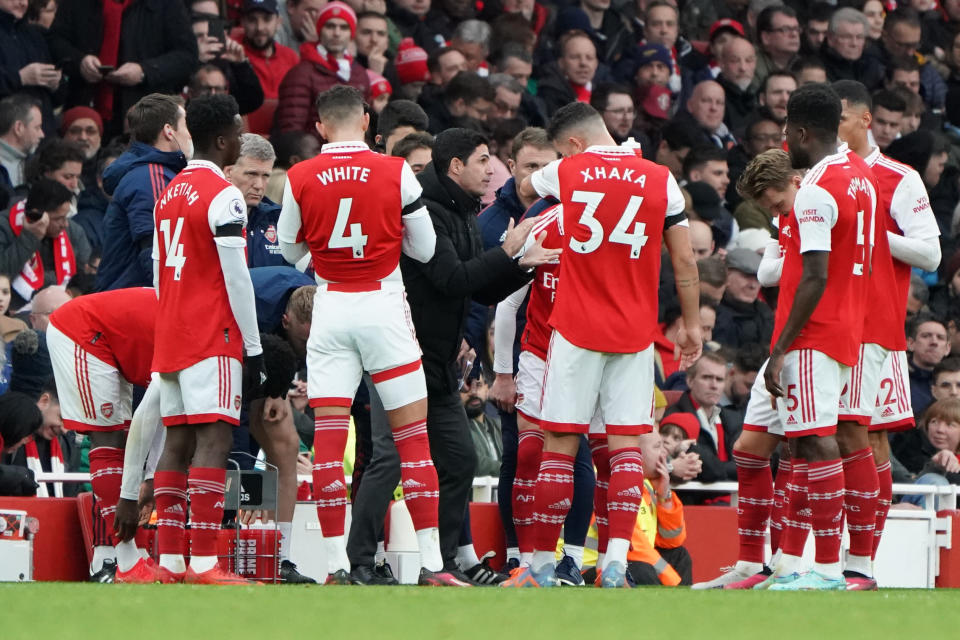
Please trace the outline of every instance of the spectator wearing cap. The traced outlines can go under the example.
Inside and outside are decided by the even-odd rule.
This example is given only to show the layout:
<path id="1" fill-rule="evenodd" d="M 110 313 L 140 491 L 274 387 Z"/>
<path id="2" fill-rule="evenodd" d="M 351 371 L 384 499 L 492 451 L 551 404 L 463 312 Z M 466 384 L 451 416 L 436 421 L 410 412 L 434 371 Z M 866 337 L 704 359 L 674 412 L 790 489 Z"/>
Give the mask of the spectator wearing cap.
<path id="1" fill-rule="evenodd" d="M 725 150 L 735 145 L 737 142 L 724 122 L 726 97 L 723 87 L 715 81 L 707 80 L 696 84 L 689 99 L 685 103 L 685 108 L 677 113 L 673 121 L 696 132 L 699 139 L 698 144 L 712 145 Z"/>
<path id="2" fill-rule="evenodd" d="M 151 93 L 179 94 L 198 65 L 197 44 L 183 3 L 160 0 L 135 0 L 129 3 L 105 2 L 98 0 L 76 0 L 72 2 L 61 2 L 48 38 L 54 59 L 60 63 L 70 83 L 67 104 L 93 105 L 102 117 L 108 132 L 120 132 L 127 112 L 141 98 Z"/>
<path id="3" fill-rule="evenodd" d="M 398 83 L 397 94 L 399 98 L 407 100 L 416 101 L 431 78 L 431 74 L 428 68 L 428 54 L 424 49 L 416 45 L 412 38 L 405 38 L 400 42 L 394 63 L 394 69 Z"/>
<path id="4" fill-rule="evenodd" d="M 103 132 L 103 121 L 98 112 L 90 107 L 78 106 L 65 111 L 62 116 L 60 130 L 62 138 L 77 145 L 83 151 L 85 158 L 82 174 L 82 180 L 85 185 L 95 185 L 98 153 L 101 147 Z"/>
<path id="5" fill-rule="evenodd" d="M 574 6 L 585 14 L 596 41 L 598 58 L 602 63 L 610 65 L 616 62 L 633 42 L 633 35 L 628 22 L 624 16 L 611 6 L 611 0 L 581 0 Z"/>
<path id="6" fill-rule="evenodd" d="M 645 93 L 645 90 L 652 86 L 668 87 L 671 72 L 672 60 L 670 53 L 663 45 L 652 43 L 638 45 L 632 54 L 633 66 L 635 70 L 629 74 L 629 78 L 636 86 L 638 100 L 642 99 L 641 93 Z"/>
<path id="7" fill-rule="evenodd" d="M 731 40 L 722 49 L 719 60 L 721 71 L 716 80 L 725 92 L 725 109 L 724 122 L 729 129 L 735 132 L 741 132 L 748 116 L 757 108 L 757 83 L 755 79 L 756 53 L 753 44 L 747 39 L 738 37 Z"/>
<path id="8" fill-rule="evenodd" d="M 756 76 L 757 83 L 763 83 L 766 77 L 773 71 L 789 70 L 798 58 L 800 47 L 800 25 L 795 11 L 790 6 L 780 5 L 765 8 L 757 17 L 756 30 L 760 47 L 757 55 Z"/>
<path id="9" fill-rule="evenodd" d="M 736 21 L 741 25 L 746 19 L 747 6 L 743 0 L 689 0 L 683 4 L 679 21 L 680 29 L 690 40 L 708 40 L 712 34 L 712 28 L 717 22 L 725 19 Z"/>
<path id="10" fill-rule="evenodd" d="M 256 110 L 246 115 L 247 128 L 249 132 L 264 135 L 269 134 L 273 124 L 274 114 L 277 108 L 280 83 L 287 73 L 291 69 L 300 61 L 297 52 L 277 41 L 277 35 L 281 22 L 277 0 L 243 0 L 241 23 L 243 34 L 241 42 L 245 53 L 257 77 L 263 93 L 263 104 Z"/>
<path id="11" fill-rule="evenodd" d="M 392 94 L 392 87 L 387 79 L 371 72 L 370 84 L 370 106 L 374 113 L 380 114 L 389 102 Z"/>
<path id="12" fill-rule="evenodd" d="M 831 83 L 841 79 L 856 80 L 861 82 L 870 89 L 876 89 L 883 81 L 883 66 L 874 58 L 863 55 L 869 25 L 865 16 L 855 9 L 846 6 L 834 12 L 830 19 L 825 42 L 820 54 L 825 66 L 827 78 Z"/>
<path id="13" fill-rule="evenodd" d="M 710 26 L 708 41 L 708 48 L 710 59 L 706 67 L 695 74 L 692 79 L 693 83 L 706 79 L 715 79 L 720 72 L 719 60 L 720 54 L 725 44 L 735 37 L 746 37 L 742 24 L 738 21 L 727 18 L 718 20 Z"/>
<path id="14" fill-rule="evenodd" d="M 769 344 L 772 335 L 774 320 L 772 311 L 766 303 L 759 299 L 760 289 L 757 273 L 761 258 L 758 252 L 740 248 L 728 252 L 726 258 L 728 270 L 727 284 L 724 296 L 717 308 L 717 317 L 713 338 L 722 345 L 732 349 L 738 349 L 749 344 Z"/>
<path id="15" fill-rule="evenodd" d="M 337 84 L 346 84 L 359 90 L 365 97 L 369 97 L 369 80 L 365 69 L 354 61 L 348 49 L 356 33 L 357 20 L 354 11 L 345 3 L 335 0 L 325 6 L 316 21 L 319 43 L 304 43 L 300 48 L 301 61 L 288 72 L 281 83 L 278 92 L 278 103 L 274 121 L 274 129 L 279 132 L 298 130 L 309 132 L 319 137 L 316 127 L 318 116 L 314 107 L 317 96 Z"/>
<path id="16" fill-rule="evenodd" d="M 38 102 L 43 118 L 46 136 L 56 133 L 54 108 L 62 104 L 65 95 L 61 89 L 62 71 L 55 66 L 42 29 L 29 23 L 25 15 L 27 11 L 27 2 L 1 2 L 0 7 L 0 98 L 16 93 L 26 94 Z"/>
<path id="17" fill-rule="evenodd" d="M 677 402 L 666 410 L 664 421 L 668 421 L 676 414 L 688 414 L 695 417 L 699 425 L 695 452 L 701 456 L 702 468 L 695 480 L 702 482 L 715 482 L 736 480 L 736 466 L 733 460 L 733 446 L 742 429 L 742 419 L 737 411 L 720 406 L 728 373 L 728 363 L 721 355 L 706 351 L 686 372 L 686 380 L 689 390 L 683 393 Z M 679 418 L 681 426 L 689 423 L 689 418 Z M 698 501 L 704 502 L 702 495 Z"/>
<path id="18" fill-rule="evenodd" d="M 553 114 L 559 108 L 574 101 L 589 102 L 598 63 L 594 42 L 586 32 L 575 30 L 563 34 L 560 38 L 558 46 L 559 56 L 555 65 L 548 66 L 545 71 L 545 75 L 538 84 L 538 96 L 544 103 L 548 116 Z"/>
<path id="19" fill-rule="evenodd" d="M 678 12 L 676 4 L 670 0 L 654 0 L 647 4 L 644 16 L 643 37 L 637 39 L 649 43 L 660 44 L 670 52 L 672 61 L 669 88 L 674 95 L 680 94 L 684 83 L 681 74 L 688 76 L 707 67 L 709 61 L 688 40 L 681 36 L 678 27 Z"/>

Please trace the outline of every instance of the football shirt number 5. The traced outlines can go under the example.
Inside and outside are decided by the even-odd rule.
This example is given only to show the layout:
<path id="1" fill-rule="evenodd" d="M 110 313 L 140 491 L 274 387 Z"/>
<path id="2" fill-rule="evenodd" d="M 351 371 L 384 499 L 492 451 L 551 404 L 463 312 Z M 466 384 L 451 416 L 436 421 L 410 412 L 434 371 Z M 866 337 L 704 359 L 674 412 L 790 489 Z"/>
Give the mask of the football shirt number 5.
<path id="1" fill-rule="evenodd" d="M 362 259 L 364 255 L 364 249 L 369 237 L 363 234 L 360 223 L 349 223 L 350 235 L 344 235 L 347 226 L 352 204 L 352 198 L 342 198 L 339 203 L 337 215 L 331 237 L 327 246 L 332 249 L 341 248 L 350 248 L 353 258 Z"/>
<path id="2" fill-rule="evenodd" d="M 186 260 L 183 254 L 184 247 L 180 240 L 184 222 L 184 217 L 178 217 L 171 235 L 171 219 L 164 219 L 160 221 L 159 229 L 163 239 L 165 256 L 164 267 L 169 267 L 174 268 L 174 280 L 179 281 L 181 278 L 181 272 Z"/>
<path id="3" fill-rule="evenodd" d="M 596 251 L 604 241 L 605 231 L 601 223 L 595 216 L 597 210 L 606 194 L 597 192 L 577 190 L 572 193 L 571 201 L 585 204 L 584 210 L 578 222 L 589 229 L 590 237 L 584 242 L 571 237 L 570 246 L 577 253 L 586 254 Z M 648 238 L 644 233 L 645 229 L 645 223 L 633 222 L 643 201 L 643 197 L 634 195 L 629 200 L 622 214 L 608 238 L 608 242 L 628 245 L 630 249 L 630 259 L 637 259 Z M 630 232 L 631 222 L 633 228 Z"/>

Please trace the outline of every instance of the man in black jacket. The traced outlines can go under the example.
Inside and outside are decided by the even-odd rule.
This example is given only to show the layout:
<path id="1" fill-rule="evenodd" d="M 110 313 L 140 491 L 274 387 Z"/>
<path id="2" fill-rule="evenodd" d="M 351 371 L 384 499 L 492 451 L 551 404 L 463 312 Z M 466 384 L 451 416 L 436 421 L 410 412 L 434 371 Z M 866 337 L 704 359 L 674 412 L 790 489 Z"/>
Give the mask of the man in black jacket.
<path id="1" fill-rule="evenodd" d="M 522 250 L 535 218 L 510 226 L 501 246 L 484 251 L 476 219 L 480 206 L 480 196 L 486 191 L 492 172 L 486 137 L 467 129 L 450 129 L 437 136 L 433 152 L 433 162 L 418 176 L 423 188 L 423 200 L 428 209 L 437 235 L 434 257 L 425 265 L 401 256 L 401 267 L 413 321 L 423 354 L 422 359 L 428 391 L 428 412 L 427 425 L 432 457 L 438 473 L 440 490 L 439 521 L 441 550 L 445 564 L 452 569 L 476 465 L 467 419 L 458 392 L 461 374 L 456 367 L 462 351 L 464 328 L 472 300 L 488 305 L 495 304 L 529 281 L 532 275 L 528 269 L 552 259 L 559 251 L 546 251 L 536 244 L 520 258 L 516 257 Z"/>

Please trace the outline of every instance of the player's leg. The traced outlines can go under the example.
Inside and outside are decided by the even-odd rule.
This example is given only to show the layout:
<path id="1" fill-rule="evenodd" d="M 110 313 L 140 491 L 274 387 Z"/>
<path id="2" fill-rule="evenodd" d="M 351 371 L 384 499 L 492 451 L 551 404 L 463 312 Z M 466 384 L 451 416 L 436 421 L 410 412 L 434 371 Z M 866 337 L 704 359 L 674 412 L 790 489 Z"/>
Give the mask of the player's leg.
<path id="1" fill-rule="evenodd" d="M 792 472 L 790 454 L 788 445 L 780 444 L 779 461 L 774 481 L 773 496 L 773 506 L 770 517 L 770 543 L 773 556 L 771 560 L 771 567 L 775 564 L 774 559 L 778 557 L 781 545 L 780 543 L 783 530 L 783 519 L 787 502 L 786 493 L 786 488 Z"/>
<path id="2" fill-rule="evenodd" d="M 598 571 L 603 565 L 603 560 L 607 549 L 608 535 L 607 491 L 609 486 L 610 470 L 609 451 L 606 436 L 591 435 L 590 442 L 592 458 L 595 468 L 596 476 L 594 494 L 594 514 L 598 534 L 597 543 L 598 558 L 597 563 Z"/>
<path id="3" fill-rule="evenodd" d="M 585 543 L 593 512 L 594 493 L 596 480 L 589 443 L 586 437 L 582 437 L 575 457 L 574 468 L 574 489 L 571 507 L 564 522 L 563 537 L 563 557 L 557 569 L 557 577 L 564 586 L 579 586 L 583 585 L 582 570 Z"/>
<path id="4" fill-rule="evenodd" d="M 290 559 L 290 549 L 293 518 L 297 492 L 297 462 L 300 440 L 293 422 L 293 412 L 288 400 L 283 401 L 288 404 L 286 417 L 279 421 L 265 420 L 263 414 L 264 398 L 250 402 L 249 415 L 249 425 L 251 433 L 264 450 L 267 462 L 276 466 L 278 475 L 277 492 L 277 509 L 274 516 L 280 535 L 281 578 L 286 582 L 297 583 L 311 583 L 315 581 L 299 573 Z"/>
<path id="5" fill-rule="evenodd" d="M 520 354 L 516 384 L 518 397 L 517 407 L 518 446 L 516 468 L 511 493 L 513 520 L 519 547 L 521 566 L 529 566 L 533 550 L 533 541 L 531 535 L 536 484 L 543 449 L 544 437 L 539 425 L 543 378 L 545 362 L 534 354 L 525 351 Z"/>
<path id="6" fill-rule="evenodd" d="M 186 424 L 177 373 L 159 374 L 158 379 L 162 419 L 167 430 L 163 449 L 154 477 L 154 493 L 157 515 L 157 549 L 159 556 L 159 578 L 161 582 L 179 582 L 183 580 L 186 570 L 184 555 L 186 550 L 185 529 L 187 514 L 187 495 L 188 481 L 187 474 L 195 446 L 194 428 Z"/>
<path id="7" fill-rule="evenodd" d="M 890 445 L 887 430 L 873 432 L 869 434 L 871 446 L 878 476 L 878 486 L 879 490 L 877 504 L 874 535 L 874 542 L 870 559 L 875 560 L 887 517 L 892 501 L 892 479 L 890 457 Z"/>

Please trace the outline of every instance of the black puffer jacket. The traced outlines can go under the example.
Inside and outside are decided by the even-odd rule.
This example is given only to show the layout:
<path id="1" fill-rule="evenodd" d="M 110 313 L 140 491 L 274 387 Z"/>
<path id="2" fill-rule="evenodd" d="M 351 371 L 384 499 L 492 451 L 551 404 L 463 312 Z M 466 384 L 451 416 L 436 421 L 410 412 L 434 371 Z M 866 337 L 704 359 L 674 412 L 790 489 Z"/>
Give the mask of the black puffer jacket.
<path id="1" fill-rule="evenodd" d="M 428 209 L 437 235 L 436 248 L 433 258 L 424 264 L 402 255 L 401 266 L 412 317 L 422 351 L 428 392 L 439 394 L 451 393 L 457 390 L 457 374 L 454 367 L 463 336 L 471 299 L 485 305 L 495 304 L 528 282 L 532 275 L 520 268 L 499 246 L 484 251 L 476 218 L 481 202 L 465 192 L 449 178 L 438 175 L 431 162 L 418 177 L 423 189 L 423 200 Z"/>

